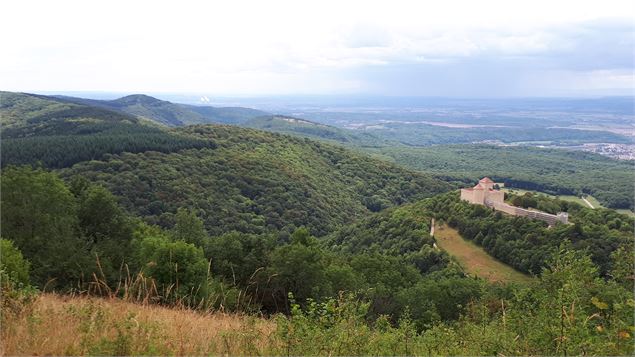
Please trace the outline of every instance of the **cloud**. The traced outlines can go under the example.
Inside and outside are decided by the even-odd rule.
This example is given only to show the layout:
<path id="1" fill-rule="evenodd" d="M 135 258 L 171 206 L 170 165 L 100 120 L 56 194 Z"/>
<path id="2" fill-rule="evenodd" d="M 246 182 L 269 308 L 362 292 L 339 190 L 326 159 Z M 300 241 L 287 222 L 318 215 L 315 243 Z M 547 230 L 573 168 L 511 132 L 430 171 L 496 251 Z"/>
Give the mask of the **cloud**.
<path id="1" fill-rule="evenodd" d="M 24 0 L 5 4 L 3 11 L 10 14 L 0 22 L 0 32 L 12 35 L 3 37 L 3 54 L 0 58 L 0 87 L 11 90 L 84 90 L 192 92 L 229 94 L 360 93 L 428 95 L 538 95 L 548 92 L 566 93 L 585 89 L 617 88 L 619 92 L 632 87 L 628 74 L 633 71 L 633 20 L 630 1 L 557 1 L 538 0 L 524 3 L 498 0 L 480 2 L 448 0 L 433 6 L 425 2 L 396 0 L 391 2 L 353 1 L 288 2 L 284 1 L 252 2 L 201 2 L 184 0 L 178 3 L 113 1 L 107 5 L 96 5 L 83 1 L 36 2 Z"/>

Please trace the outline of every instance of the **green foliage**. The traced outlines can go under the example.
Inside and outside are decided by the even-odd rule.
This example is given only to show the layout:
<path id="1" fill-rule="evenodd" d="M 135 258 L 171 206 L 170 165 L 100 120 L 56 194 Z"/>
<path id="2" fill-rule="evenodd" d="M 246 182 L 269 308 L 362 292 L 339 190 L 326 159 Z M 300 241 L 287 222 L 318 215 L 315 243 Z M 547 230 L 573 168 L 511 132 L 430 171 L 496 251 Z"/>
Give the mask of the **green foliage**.
<path id="1" fill-rule="evenodd" d="M 390 164 L 359 155 L 345 149 L 315 142 L 247 129 L 216 126 L 193 126 L 179 131 L 185 134 L 217 143 L 217 149 L 187 150 L 170 154 L 151 152 L 108 156 L 104 161 L 83 162 L 63 171 L 63 176 L 69 178 L 80 175 L 105 186 L 118 197 L 125 208 L 145 219 L 149 223 L 172 228 L 177 209 L 183 207 L 195 208 L 210 235 L 217 236 L 233 231 L 256 234 L 282 231 L 289 234 L 301 226 L 306 226 L 313 235 L 322 236 L 370 211 L 365 205 L 366 197 L 379 196 L 389 205 L 396 205 L 448 190 L 450 186 L 426 175 L 413 173 Z"/>
<path id="2" fill-rule="evenodd" d="M 179 208 L 175 216 L 175 225 L 171 232 L 171 235 L 174 240 L 180 240 L 196 246 L 202 247 L 207 240 L 208 236 L 201 219 L 197 217 L 195 213 L 183 208 Z"/>
<path id="3" fill-rule="evenodd" d="M 105 279 L 107 284 L 112 285 L 121 277 L 124 264 L 133 264 L 133 259 L 131 248 L 131 241 L 135 227 L 133 222 L 117 203 L 115 198 L 109 191 L 102 187 L 89 185 L 79 192 L 74 192 L 78 201 L 78 208 L 79 228 L 87 250 L 98 260 L 100 277 Z"/>
<path id="4" fill-rule="evenodd" d="M 29 271 L 30 267 L 30 263 L 24 258 L 19 250 L 15 247 L 11 241 L 0 238 L 0 322 L 5 329 L 9 320 L 21 315 L 24 311 L 29 309 L 37 295 L 37 290 L 30 285 Z"/>
<path id="5" fill-rule="evenodd" d="M 275 284 L 274 293 L 282 297 L 286 297 L 290 292 L 302 301 L 312 297 L 319 298 L 326 295 L 325 286 L 327 261 L 315 238 L 309 236 L 308 232 L 305 228 L 300 228 L 293 233 L 291 243 L 276 248 L 272 253 L 271 258 L 272 264 L 270 270 Z"/>
<path id="6" fill-rule="evenodd" d="M 0 239 L 0 270 L 2 273 L 2 280 L 7 279 L 24 286 L 29 285 L 29 275 L 30 263 L 26 260 L 24 258 L 21 252 L 15 247 L 11 241 L 4 239 Z"/>
<path id="7" fill-rule="evenodd" d="M 262 235 L 248 234 L 236 232 L 230 232 L 217 237 L 212 237 L 204 246 L 205 255 L 207 259 L 211 260 L 212 268 L 212 274 L 226 282 L 243 287 L 250 287 L 258 275 L 258 273 L 270 265 L 270 254 L 276 246 L 277 241 L 277 237 L 273 235 Z"/>
<path id="8" fill-rule="evenodd" d="M 155 237 L 150 236 L 143 239 L 140 245 L 139 258 L 146 276 L 154 279 L 158 290 L 164 299 L 182 299 L 195 301 L 202 296 L 207 296 L 208 263 L 205 258 L 202 249 L 183 241 L 170 241 L 161 236 Z"/>
<path id="9" fill-rule="evenodd" d="M 51 285 L 67 286 L 73 281 L 78 281 L 87 263 L 86 256 L 81 253 L 85 246 L 78 234 L 77 204 L 73 195 L 57 176 L 39 169 L 9 167 L 2 170 L 2 213 L 1 235 L 5 238 L 11 240 L 31 264 L 31 276 L 34 283 L 42 287 L 52 278 Z"/>
<path id="10" fill-rule="evenodd" d="M 366 146 L 374 147 L 383 144 L 383 140 L 370 133 L 343 129 L 298 118 L 276 115 L 278 116 L 264 116 L 255 118 L 247 121 L 241 124 L 242 126 L 269 131 L 302 136 L 314 139 L 325 140 L 330 142 L 348 145 L 365 147 Z"/>
<path id="11" fill-rule="evenodd" d="M 278 316 L 276 336 L 283 344 L 276 353 L 281 354 L 307 355 L 326 354 L 353 355 L 581 355 L 591 354 L 630 355 L 634 352 L 632 331 L 635 327 L 632 311 L 635 306 L 631 291 L 608 281 L 598 278 L 596 269 L 589 258 L 577 251 L 572 251 L 563 246 L 552 256 L 537 285 L 530 287 L 492 287 L 479 299 L 465 299 L 460 292 L 464 288 L 482 291 L 483 287 L 476 282 L 460 281 L 457 294 L 453 291 L 456 285 L 451 282 L 434 293 L 423 282 L 402 293 L 400 298 L 412 300 L 411 311 L 416 311 L 423 325 L 417 326 L 406 312 L 396 325 L 382 315 L 371 323 L 367 321 L 369 304 L 350 295 L 328 300 L 321 303 L 310 301 L 303 307 L 294 303 L 289 317 Z M 465 304 L 465 312 L 458 321 L 439 322 L 439 316 L 429 298 L 438 295 L 440 300 L 457 299 Z"/>
<path id="12" fill-rule="evenodd" d="M 411 215 L 405 210 L 400 208 L 386 210 L 378 214 L 367 217 L 354 224 L 346 226 L 329 236 L 325 243 L 335 250 L 350 253 L 357 253 L 369 251 L 374 251 L 394 255 L 400 255 L 420 251 L 423 246 L 432 246 L 433 240 L 429 235 L 430 229 L 430 215 L 424 212 L 417 216 Z"/>

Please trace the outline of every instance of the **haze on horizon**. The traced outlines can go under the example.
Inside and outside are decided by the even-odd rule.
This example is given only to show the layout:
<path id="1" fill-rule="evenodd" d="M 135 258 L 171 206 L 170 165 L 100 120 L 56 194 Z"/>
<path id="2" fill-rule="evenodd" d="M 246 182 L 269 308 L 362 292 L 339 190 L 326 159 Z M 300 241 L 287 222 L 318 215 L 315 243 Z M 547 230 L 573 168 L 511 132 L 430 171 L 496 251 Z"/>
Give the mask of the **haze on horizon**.
<path id="1" fill-rule="evenodd" d="M 605 1 L 450 1 L 427 3 L 416 1 L 371 2 L 367 1 L 253 1 L 209 2 L 113 1 L 97 3 L 85 1 L 27 1 L 5 2 L 0 30 L 4 35 L 0 61 L 0 90 L 32 92 L 96 91 L 158 93 L 202 93 L 216 95 L 313 95 L 334 94 L 468 97 L 569 96 L 633 95 L 634 26 L 635 16 L 632 1 Z"/>

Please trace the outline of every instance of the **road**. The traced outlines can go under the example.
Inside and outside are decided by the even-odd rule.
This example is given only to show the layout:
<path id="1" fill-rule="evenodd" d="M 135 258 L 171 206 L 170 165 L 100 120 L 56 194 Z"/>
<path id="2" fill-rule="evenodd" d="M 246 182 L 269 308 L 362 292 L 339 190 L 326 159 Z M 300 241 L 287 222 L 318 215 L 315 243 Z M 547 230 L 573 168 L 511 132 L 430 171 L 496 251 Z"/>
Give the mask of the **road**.
<path id="1" fill-rule="evenodd" d="M 584 197 L 582 197 L 582 200 L 592 209 L 596 208 Z"/>

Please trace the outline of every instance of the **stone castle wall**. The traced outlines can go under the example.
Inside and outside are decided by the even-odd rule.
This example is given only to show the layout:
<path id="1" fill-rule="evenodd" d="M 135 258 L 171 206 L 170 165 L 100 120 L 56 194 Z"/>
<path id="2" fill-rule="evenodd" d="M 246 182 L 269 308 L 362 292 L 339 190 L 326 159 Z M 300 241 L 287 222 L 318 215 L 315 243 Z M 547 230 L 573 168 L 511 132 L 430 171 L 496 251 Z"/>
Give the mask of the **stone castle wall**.
<path id="1" fill-rule="evenodd" d="M 525 209 L 504 203 L 504 192 L 502 191 L 493 189 L 495 183 L 488 178 L 483 178 L 474 188 L 461 189 L 460 194 L 461 199 L 473 204 L 483 205 L 508 214 L 518 216 L 541 220 L 547 222 L 551 227 L 558 222 L 568 224 L 568 214 L 563 212 L 554 215 L 539 211 Z"/>
<path id="2" fill-rule="evenodd" d="M 539 211 L 531 210 L 513 206 L 505 203 L 493 203 L 486 206 L 491 207 L 498 211 L 517 216 L 525 217 L 533 219 L 541 220 L 547 222 L 551 226 L 552 226 L 559 222 L 564 224 L 568 224 L 568 214 L 563 212 L 556 215 L 551 214 Z"/>

